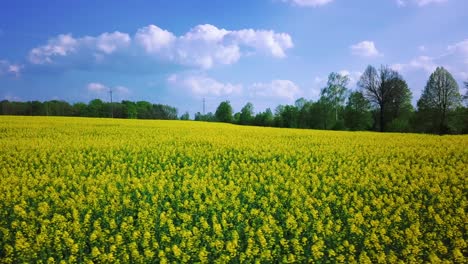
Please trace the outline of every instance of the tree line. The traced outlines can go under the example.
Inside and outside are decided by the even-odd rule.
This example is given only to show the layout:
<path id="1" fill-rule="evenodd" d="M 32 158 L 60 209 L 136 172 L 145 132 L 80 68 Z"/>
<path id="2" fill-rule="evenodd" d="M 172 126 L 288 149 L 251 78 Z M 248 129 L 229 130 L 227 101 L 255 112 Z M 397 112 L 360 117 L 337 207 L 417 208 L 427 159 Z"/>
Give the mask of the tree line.
<path id="1" fill-rule="evenodd" d="M 444 134 L 468 134 L 468 109 L 466 105 L 468 98 L 467 94 L 461 96 L 458 85 L 452 75 L 444 67 L 439 67 L 431 74 L 422 94 L 418 101 L 416 110 L 411 104 L 412 94 L 404 78 L 396 71 L 387 66 L 382 66 L 378 69 L 372 66 L 368 66 L 357 83 L 358 88 L 355 92 L 348 89 L 349 77 L 334 72 L 330 73 L 326 86 L 321 89 L 320 96 L 317 101 L 308 100 L 304 98 L 297 99 L 293 105 L 279 105 L 273 111 L 269 108 L 262 112 L 254 114 L 254 105 L 249 102 L 239 112 L 235 113 L 229 101 L 221 102 L 214 113 L 202 114 L 198 111 L 193 118 L 197 121 L 222 122 L 245 125 L 292 128 L 363 131 L 368 130 L 386 132 L 410 132 Z M 153 104 L 146 101 L 127 101 L 108 103 L 96 98 L 87 104 L 83 103 L 70 104 L 64 101 L 54 100 L 42 102 L 37 101 L 21 102 L 12 102 L 5 100 L 0 102 L 0 114 L 5 115 L 62 116 L 131 118 L 142 119 L 190 120 L 188 112 L 179 116 L 176 107 L 160 104 Z M 468 88 L 468 81 L 463 84 Z"/>
<path id="2" fill-rule="evenodd" d="M 468 108 L 461 103 L 468 100 L 467 95 L 461 96 L 458 85 L 452 75 L 444 67 L 439 67 L 431 74 L 422 94 L 418 101 L 416 110 L 411 104 L 412 94 L 404 78 L 396 71 L 387 66 L 382 66 L 378 69 L 368 65 L 357 84 L 359 88 L 356 92 L 348 89 L 349 77 L 332 72 L 328 77 L 327 85 L 321 90 L 320 97 L 317 101 L 312 101 L 302 98 L 296 100 L 294 105 L 278 105 L 273 113 L 271 109 L 255 114 L 253 103 L 247 103 L 240 112 L 234 113 L 229 101 L 221 102 L 215 113 L 202 114 L 197 112 L 194 120 L 226 122 L 244 125 L 295 128 L 336 130 L 369 130 L 385 132 L 409 132 L 443 134 L 468 134 Z M 464 84 L 468 89 L 468 81 Z"/>
<path id="3" fill-rule="evenodd" d="M 42 102 L 38 101 L 20 102 L 12 102 L 5 100 L 0 102 L 0 114 L 5 115 L 21 115 L 44 116 L 63 116 L 86 117 L 110 117 L 119 118 L 142 119 L 160 119 L 171 120 L 178 119 L 178 113 L 176 108 L 171 106 L 160 104 L 153 104 L 146 101 L 142 101 L 134 102 L 130 101 L 114 102 L 113 103 L 105 102 L 99 99 L 95 99 L 86 104 L 81 102 L 70 104 L 66 101 L 54 100 Z"/>

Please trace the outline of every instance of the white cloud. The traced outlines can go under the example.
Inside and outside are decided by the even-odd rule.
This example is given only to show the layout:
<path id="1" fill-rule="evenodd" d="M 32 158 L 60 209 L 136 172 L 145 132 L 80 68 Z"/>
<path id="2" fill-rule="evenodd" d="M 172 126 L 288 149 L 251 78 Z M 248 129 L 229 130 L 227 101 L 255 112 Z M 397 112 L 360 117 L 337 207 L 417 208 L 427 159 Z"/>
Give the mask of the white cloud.
<path id="1" fill-rule="evenodd" d="M 351 47 L 352 54 L 359 56 L 366 57 L 376 57 L 383 56 L 383 54 L 378 51 L 373 41 L 370 41 L 367 40 L 360 42 L 351 46 L 350 49 Z"/>
<path id="2" fill-rule="evenodd" d="M 435 70 L 437 66 L 444 66 L 448 70 L 456 77 L 462 79 L 466 76 L 466 72 L 468 61 L 468 39 L 447 46 L 447 52 L 441 55 L 437 56 L 419 56 L 412 59 L 406 63 L 398 63 L 391 66 L 394 69 L 401 72 L 407 72 L 415 70 L 422 70 L 427 73 L 431 73 Z"/>
<path id="3" fill-rule="evenodd" d="M 399 72 L 406 72 L 414 70 L 422 70 L 426 72 L 427 73 L 431 73 L 436 69 L 437 65 L 434 61 L 434 58 L 427 56 L 420 56 L 413 59 L 407 63 L 399 63 L 391 65 L 391 68 Z"/>
<path id="4" fill-rule="evenodd" d="M 104 33 L 97 37 L 95 41 L 96 41 L 96 44 L 97 50 L 104 52 L 106 54 L 110 54 L 114 52 L 118 49 L 126 47 L 130 44 L 130 38 L 128 34 L 123 33 L 116 31 L 117 32 L 109 33 Z"/>
<path id="5" fill-rule="evenodd" d="M 425 45 L 420 45 L 418 48 L 419 51 L 422 52 L 426 52 L 427 51 L 427 47 L 423 46 Z"/>
<path id="6" fill-rule="evenodd" d="M 57 56 L 65 56 L 73 52 L 75 52 L 78 45 L 78 41 L 73 38 L 71 34 L 63 34 L 51 39 L 50 39 L 46 45 L 35 48 L 30 51 L 29 58 L 30 62 L 34 64 L 38 64 L 51 63 L 52 61 L 52 57 Z"/>
<path id="7" fill-rule="evenodd" d="M 169 76 L 167 80 L 170 85 L 178 88 L 187 89 L 193 94 L 199 96 L 215 96 L 234 95 L 242 93 L 242 85 L 239 84 L 223 83 L 211 78 L 205 76 L 193 75 L 180 75 L 174 74 Z"/>
<path id="8" fill-rule="evenodd" d="M 252 97 L 261 97 L 276 98 L 285 99 L 291 102 L 298 98 L 302 93 L 301 89 L 293 82 L 289 80 L 273 80 L 269 83 L 263 83 L 261 82 L 252 84 L 249 88 L 250 93 Z"/>
<path id="9" fill-rule="evenodd" d="M 141 45 L 147 53 L 155 53 L 159 52 L 164 49 L 171 47 L 176 38 L 171 32 L 162 29 L 154 25 L 150 25 L 139 29 L 135 35 L 135 41 Z"/>
<path id="10" fill-rule="evenodd" d="M 223 81 L 207 76 L 202 72 L 198 71 L 190 71 L 169 75 L 166 80 L 168 87 L 171 87 L 173 92 L 187 97 L 187 101 L 195 97 L 201 103 L 201 97 L 206 99 L 208 109 L 213 109 L 215 106 L 213 102 L 219 103 L 220 101 L 228 99 L 231 103 L 234 109 L 238 111 L 248 102 L 252 102 L 255 106 L 256 111 L 262 111 L 267 108 L 273 108 L 280 104 L 292 104 L 297 99 L 302 96 L 306 96 L 296 83 L 290 80 L 284 80 L 278 79 L 265 82 L 243 83 L 236 83 Z"/>
<path id="11" fill-rule="evenodd" d="M 16 76 L 17 77 L 21 76 L 20 75 L 20 74 L 22 67 L 21 65 L 13 64 L 11 65 L 9 65 L 8 69 L 8 73 L 10 73 Z"/>
<path id="12" fill-rule="evenodd" d="M 23 68 L 23 65 L 15 64 L 13 64 L 6 60 L 0 60 L 0 76 L 5 75 L 13 75 L 17 77 L 19 77 Z"/>
<path id="13" fill-rule="evenodd" d="M 396 0 L 397 5 L 402 7 L 407 6 L 408 3 L 411 3 L 420 7 L 422 7 L 431 4 L 436 4 L 448 2 L 448 0 Z"/>
<path id="14" fill-rule="evenodd" d="M 295 5 L 303 7 L 316 7 L 325 5 L 330 3 L 334 1 L 332 0 L 281 0 L 284 2 L 288 2 Z"/>
<path id="15" fill-rule="evenodd" d="M 113 92 L 114 91 L 118 93 L 123 95 L 127 95 L 131 93 L 130 89 L 124 86 L 117 86 L 113 88 Z"/>
<path id="16" fill-rule="evenodd" d="M 106 86 L 100 83 L 96 83 L 92 82 L 94 83 L 89 83 L 87 86 L 87 90 L 91 92 L 98 92 L 98 93 L 102 92 L 109 91 L 109 88 Z"/>
<path id="17" fill-rule="evenodd" d="M 110 95 L 110 91 L 112 91 L 113 99 L 116 100 L 122 100 L 126 98 L 130 95 L 131 95 L 131 90 L 128 88 L 124 86 L 116 86 L 112 87 L 98 82 L 92 82 L 86 85 L 87 92 L 88 91 L 90 96 L 94 98 L 94 97 L 98 96 L 99 97 L 108 99 Z"/>
<path id="18" fill-rule="evenodd" d="M 293 43 L 290 35 L 283 33 L 276 33 L 273 31 L 269 31 L 261 30 L 257 31 L 252 29 L 243 30 L 232 32 L 231 33 L 237 43 L 256 49 L 258 51 L 271 55 L 274 57 L 281 58 L 286 57 L 285 50 L 293 47 Z"/>
<path id="19" fill-rule="evenodd" d="M 465 64 L 468 64 L 468 39 L 466 39 L 462 41 L 448 46 L 447 51 L 448 49 L 449 53 L 458 55 L 463 60 Z"/>
<path id="20" fill-rule="evenodd" d="M 235 31 L 220 29 L 215 26 L 208 24 L 196 26 L 183 35 L 177 37 L 169 31 L 163 30 L 156 26 L 151 25 L 138 31 L 135 37 L 136 42 L 149 54 L 158 56 L 179 64 L 198 67 L 205 69 L 209 69 L 216 65 L 221 65 L 232 64 L 238 61 L 242 56 L 247 54 L 252 51 L 272 56 L 278 58 L 286 57 L 286 50 L 293 47 L 293 43 L 291 38 L 288 34 L 282 33 L 276 33 L 273 31 L 246 29 Z"/>
<path id="21" fill-rule="evenodd" d="M 211 68 L 217 64 L 231 64 L 237 62 L 241 56 L 240 48 L 238 44 L 227 40 L 230 31 L 223 29 L 218 29 L 217 27 L 210 25 L 198 25 L 185 34 L 177 38 L 177 43 L 173 46 L 174 56 L 174 60 L 183 65 L 200 67 L 206 69 Z"/>
<path id="22" fill-rule="evenodd" d="M 56 58 L 65 57 L 85 51 L 95 53 L 95 57 L 99 58 L 104 54 L 108 55 L 113 53 L 120 49 L 127 48 L 130 44 L 131 40 L 128 34 L 116 31 L 112 33 L 104 33 L 96 37 L 87 36 L 80 38 L 75 38 L 70 34 L 61 34 L 54 38 L 49 39 L 47 44 L 39 47 L 33 48 L 29 54 L 29 61 L 34 64 L 48 64 L 53 63 Z"/>
<path id="23" fill-rule="evenodd" d="M 133 41 L 129 34 L 120 32 L 104 33 L 96 37 L 88 36 L 76 38 L 69 34 L 62 34 L 48 40 L 47 44 L 32 49 L 29 53 L 29 61 L 33 64 L 44 64 L 89 65 L 95 63 L 102 63 L 106 57 L 117 52 L 124 52 L 126 59 L 139 59 L 144 58 L 192 67 L 208 69 L 218 65 L 226 65 L 235 63 L 243 56 L 254 54 L 262 54 L 278 58 L 286 58 L 286 51 L 293 47 L 292 37 L 285 33 L 279 33 L 269 30 L 242 29 L 233 31 L 219 28 L 209 24 L 195 26 L 183 35 L 177 36 L 171 32 L 155 25 L 151 25 L 138 29 L 134 36 Z"/>

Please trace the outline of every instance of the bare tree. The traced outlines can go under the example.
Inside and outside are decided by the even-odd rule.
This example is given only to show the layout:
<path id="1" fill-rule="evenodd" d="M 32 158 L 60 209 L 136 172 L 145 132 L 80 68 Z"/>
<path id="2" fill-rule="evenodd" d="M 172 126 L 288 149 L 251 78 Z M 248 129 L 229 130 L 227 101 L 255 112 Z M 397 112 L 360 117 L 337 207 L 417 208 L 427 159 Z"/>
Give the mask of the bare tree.
<path id="1" fill-rule="evenodd" d="M 368 100 L 378 108 L 379 114 L 379 126 L 381 132 L 385 131 L 385 127 L 387 116 L 387 108 L 401 98 L 403 93 L 407 92 L 408 88 L 406 83 L 398 72 L 386 66 L 382 66 L 378 72 L 373 66 L 368 66 L 358 82 L 358 86 L 362 88 L 363 93 Z"/>

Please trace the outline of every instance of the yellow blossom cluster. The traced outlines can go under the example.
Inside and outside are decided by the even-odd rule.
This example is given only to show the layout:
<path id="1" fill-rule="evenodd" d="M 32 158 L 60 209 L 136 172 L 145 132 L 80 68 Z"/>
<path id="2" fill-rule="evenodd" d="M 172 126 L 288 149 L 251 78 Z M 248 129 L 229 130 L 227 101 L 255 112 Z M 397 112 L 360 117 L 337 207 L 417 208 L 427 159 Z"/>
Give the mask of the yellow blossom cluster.
<path id="1" fill-rule="evenodd" d="M 414 263 L 428 262 L 465 263 L 467 254 L 468 136 L 445 136 L 359 132 L 341 132 L 248 127 L 204 122 L 129 120 L 53 117 L 18 117 L 0 116 L 0 263 L 194 263 L 312 262 L 327 263 Z"/>

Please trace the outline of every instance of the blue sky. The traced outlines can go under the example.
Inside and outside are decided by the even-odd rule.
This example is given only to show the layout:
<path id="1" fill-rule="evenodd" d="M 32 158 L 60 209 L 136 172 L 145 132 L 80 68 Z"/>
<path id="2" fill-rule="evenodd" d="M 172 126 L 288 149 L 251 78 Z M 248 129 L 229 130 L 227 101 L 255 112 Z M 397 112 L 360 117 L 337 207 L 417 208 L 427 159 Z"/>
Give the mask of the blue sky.
<path id="1" fill-rule="evenodd" d="M 256 111 L 262 111 L 267 107 L 273 108 L 280 104 L 290 104 L 300 97 L 316 100 L 331 71 L 349 75 L 351 80 L 349 88 L 356 89 L 356 82 L 367 65 L 388 65 L 399 71 L 407 81 L 413 94 L 413 103 L 418 99 L 431 72 L 438 66 L 445 66 L 460 84 L 460 91 L 464 93 L 463 82 L 468 79 L 468 1 L 464 0 L 247 0 L 229 1 L 221 0 L 101 1 L 79 1 L 47 0 L 43 1 L 5 0 L 0 3 L 0 100 L 45 100 L 58 99 L 73 102 L 87 102 L 95 97 L 109 101 L 109 89 L 113 90 L 115 100 L 142 100 L 176 106 L 180 113 L 202 111 L 202 99 L 206 98 L 207 111 L 214 111 L 221 101 L 230 100 L 236 112 L 247 102 L 253 102 Z"/>

